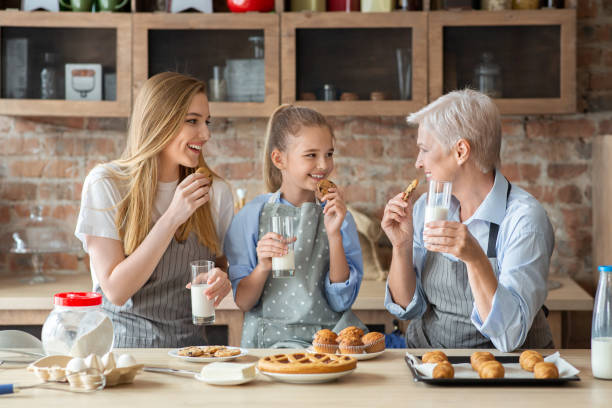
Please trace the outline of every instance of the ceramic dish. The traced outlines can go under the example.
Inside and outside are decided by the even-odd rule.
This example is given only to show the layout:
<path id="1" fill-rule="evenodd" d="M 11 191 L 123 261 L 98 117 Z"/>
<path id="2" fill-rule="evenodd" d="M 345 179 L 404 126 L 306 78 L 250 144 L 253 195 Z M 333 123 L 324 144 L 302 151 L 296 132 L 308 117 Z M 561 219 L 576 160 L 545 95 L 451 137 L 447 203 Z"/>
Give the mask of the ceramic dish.
<path id="1" fill-rule="evenodd" d="M 277 381 L 298 384 L 309 384 L 329 382 L 352 373 L 355 369 L 345 371 L 332 373 L 308 374 L 293 374 L 279 373 L 265 372 L 260 370 L 259 373 L 263 374 Z"/>
<path id="2" fill-rule="evenodd" d="M 168 355 L 172 357 L 181 359 L 185 361 L 201 363 L 229 361 L 247 355 L 248 351 L 245 349 L 237 347 L 225 347 L 228 349 L 236 349 L 240 350 L 240 354 L 234 356 L 222 357 L 198 357 L 182 356 L 177 354 L 180 349 L 173 349 L 168 352 Z"/>
<path id="3" fill-rule="evenodd" d="M 206 383 L 212 385 L 238 385 L 247 383 L 252 381 L 256 378 L 249 378 L 227 379 L 211 379 L 205 378 L 199 373 L 195 375 L 195 379 Z"/>
<path id="4" fill-rule="evenodd" d="M 351 354 L 347 354 L 335 353 L 338 355 L 344 355 L 352 357 L 359 361 L 372 359 L 384 353 L 385 349 L 381 351 L 372 353 Z M 313 347 L 309 347 L 305 350 L 310 353 L 319 353 L 313 349 Z"/>

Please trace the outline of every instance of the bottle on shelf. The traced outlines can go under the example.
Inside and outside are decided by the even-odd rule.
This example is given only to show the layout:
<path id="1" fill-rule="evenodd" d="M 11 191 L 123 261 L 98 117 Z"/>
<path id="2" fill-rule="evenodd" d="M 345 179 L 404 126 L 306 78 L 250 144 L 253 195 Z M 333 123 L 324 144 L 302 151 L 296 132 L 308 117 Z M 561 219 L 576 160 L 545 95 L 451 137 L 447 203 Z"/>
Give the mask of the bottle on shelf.
<path id="1" fill-rule="evenodd" d="M 44 63 L 40 73 L 41 81 L 41 99 L 58 99 L 58 71 L 56 67 L 57 61 L 57 54 L 52 52 L 44 52 Z"/>
<path id="2" fill-rule="evenodd" d="M 502 98 L 502 87 L 501 68 L 494 60 L 493 54 L 489 52 L 484 52 L 481 57 L 481 61 L 474 70 L 474 86 L 476 90 L 487 95 L 492 98 Z"/>

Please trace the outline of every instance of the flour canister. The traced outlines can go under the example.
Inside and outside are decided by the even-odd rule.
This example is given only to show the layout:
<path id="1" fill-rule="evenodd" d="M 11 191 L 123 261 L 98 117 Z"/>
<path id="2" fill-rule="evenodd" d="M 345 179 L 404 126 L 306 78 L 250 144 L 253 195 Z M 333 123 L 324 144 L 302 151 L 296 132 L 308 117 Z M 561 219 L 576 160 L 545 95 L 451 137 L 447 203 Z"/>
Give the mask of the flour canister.
<path id="1" fill-rule="evenodd" d="M 93 353 L 99 356 L 104 355 L 112 349 L 113 343 L 113 324 L 102 308 L 102 297 L 99 293 L 91 292 L 66 292 L 54 294 L 54 307 L 44 323 L 41 336 L 44 350 L 47 355 L 67 355 L 84 358 Z"/>

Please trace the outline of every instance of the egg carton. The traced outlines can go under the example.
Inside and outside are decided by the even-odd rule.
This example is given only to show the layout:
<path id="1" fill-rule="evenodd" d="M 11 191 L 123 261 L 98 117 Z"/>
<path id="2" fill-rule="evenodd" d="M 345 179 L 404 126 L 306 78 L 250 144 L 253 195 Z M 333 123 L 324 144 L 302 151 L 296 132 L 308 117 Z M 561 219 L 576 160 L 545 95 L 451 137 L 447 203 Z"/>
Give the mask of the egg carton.
<path id="1" fill-rule="evenodd" d="M 121 384 L 132 383 L 136 375 L 141 372 L 144 366 L 143 364 L 137 364 L 133 357 L 128 354 L 123 354 L 115 361 L 114 354 L 111 351 L 101 358 L 93 353 L 84 359 L 67 356 L 50 356 L 40 359 L 33 363 L 28 367 L 28 371 L 34 372 L 42 381 L 55 381 L 64 382 L 68 381 L 73 387 L 91 389 L 99 387 L 101 382 L 99 376 L 104 376 L 104 386 L 112 386 Z"/>

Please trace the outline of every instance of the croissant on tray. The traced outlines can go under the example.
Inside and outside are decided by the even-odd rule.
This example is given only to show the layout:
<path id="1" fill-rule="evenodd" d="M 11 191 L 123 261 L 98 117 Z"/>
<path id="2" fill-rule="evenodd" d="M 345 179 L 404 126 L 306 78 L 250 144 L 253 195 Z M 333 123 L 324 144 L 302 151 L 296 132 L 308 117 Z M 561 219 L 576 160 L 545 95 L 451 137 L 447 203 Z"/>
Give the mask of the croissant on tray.
<path id="1" fill-rule="evenodd" d="M 559 373 L 557 368 L 555 364 L 550 362 L 537 362 L 534 367 L 533 370 L 535 378 L 544 379 L 550 379 L 559 378 Z"/>
<path id="2" fill-rule="evenodd" d="M 478 371 L 480 378 L 486 379 L 499 378 L 503 378 L 505 374 L 505 370 L 502 364 L 496 360 L 487 361 L 482 363 L 479 367 L 479 371 Z"/>
<path id="3" fill-rule="evenodd" d="M 522 368 L 527 371 L 532 372 L 534 371 L 534 366 L 538 363 L 544 361 L 543 357 L 539 352 L 531 350 L 526 350 L 520 355 L 519 362 Z"/>
<path id="4" fill-rule="evenodd" d="M 483 363 L 487 361 L 491 361 L 496 359 L 495 358 L 493 354 L 489 352 L 479 351 L 473 353 L 470 357 L 470 362 L 472 366 L 473 369 L 478 372 L 479 370 L 479 366 Z"/>
<path id="5" fill-rule="evenodd" d="M 437 350 L 435 351 L 428 352 L 424 354 L 423 355 L 421 359 L 423 363 L 438 363 L 444 361 L 448 361 L 446 354 L 441 351 Z"/>
<path id="6" fill-rule="evenodd" d="M 447 361 L 444 361 L 439 363 L 434 367 L 432 376 L 437 379 L 442 378 L 454 378 L 454 369 L 451 363 Z"/>

